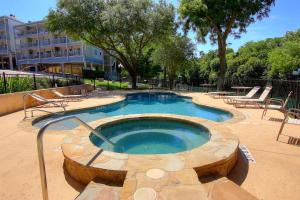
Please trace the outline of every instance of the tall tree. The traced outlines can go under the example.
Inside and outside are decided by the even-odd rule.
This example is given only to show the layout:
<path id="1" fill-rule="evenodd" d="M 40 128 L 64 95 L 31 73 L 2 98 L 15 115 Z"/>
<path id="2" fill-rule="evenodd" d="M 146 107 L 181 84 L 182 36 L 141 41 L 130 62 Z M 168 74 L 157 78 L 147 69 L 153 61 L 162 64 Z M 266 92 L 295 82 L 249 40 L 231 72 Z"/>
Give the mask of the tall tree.
<path id="1" fill-rule="evenodd" d="M 133 89 L 136 88 L 136 84 L 138 72 L 138 66 L 143 55 L 143 49 L 153 42 L 155 42 L 165 36 L 174 26 L 174 7 L 162 0 L 155 4 L 152 0 L 59 0 L 55 9 L 50 11 L 47 17 L 49 31 L 58 32 L 65 32 L 75 38 L 80 39 L 100 48 L 107 54 L 115 58 L 121 63 L 131 76 Z"/>
<path id="2" fill-rule="evenodd" d="M 257 19 L 260 20 L 265 17 L 267 17 L 270 11 L 270 7 L 274 4 L 275 0 L 226 0 L 228 1 L 220 0 L 181 0 L 180 7 L 180 14 L 186 30 L 192 29 L 197 32 L 199 42 L 205 42 L 205 37 L 209 34 L 210 41 L 214 44 L 218 44 L 218 54 L 220 61 L 220 67 L 218 77 L 218 89 L 222 89 L 224 85 L 225 75 L 227 67 L 226 56 L 227 39 L 230 34 L 234 36 L 234 38 L 240 38 L 241 34 L 245 32 L 247 27 Z"/>
<path id="3" fill-rule="evenodd" d="M 169 83 L 170 89 L 172 89 L 174 84 L 174 80 L 176 79 L 176 76 L 179 71 L 180 67 L 182 67 L 186 66 L 188 60 L 192 58 L 194 50 L 194 46 L 187 37 L 178 35 L 172 35 L 163 42 L 157 46 L 154 52 L 153 51 L 152 59 L 155 63 L 164 67 L 169 79 Z"/>

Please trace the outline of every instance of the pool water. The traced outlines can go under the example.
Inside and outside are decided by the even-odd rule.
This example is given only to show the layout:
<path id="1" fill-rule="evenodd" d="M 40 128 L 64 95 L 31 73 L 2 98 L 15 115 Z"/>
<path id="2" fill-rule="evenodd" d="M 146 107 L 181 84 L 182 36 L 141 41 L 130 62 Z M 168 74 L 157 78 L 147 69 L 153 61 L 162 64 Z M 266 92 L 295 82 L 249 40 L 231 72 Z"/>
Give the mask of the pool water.
<path id="1" fill-rule="evenodd" d="M 97 128 L 101 133 L 115 144 L 114 147 L 103 141 L 95 135 L 91 134 L 90 139 L 93 144 L 105 150 L 121 153 L 136 154 L 164 154 L 175 153 L 193 149 L 204 144 L 209 141 L 210 133 L 206 128 L 187 123 L 165 119 L 161 120 L 157 119 L 137 119 L 120 122 L 110 125 Z"/>
<path id="2" fill-rule="evenodd" d="M 101 119 L 107 117 L 122 115 L 136 114 L 153 113 L 172 114 L 189 116 L 202 118 L 218 122 L 225 121 L 233 117 L 230 113 L 225 111 L 204 106 L 200 106 L 195 104 L 188 98 L 181 97 L 175 94 L 169 93 L 137 93 L 133 94 L 128 94 L 125 100 L 119 103 L 114 104 L 95 108 L 87 109 L 80 111 L 70 112 L 65 114 L 64 116 L 75 115 L 85 122 L 89 122 Z M 53 129 L 58 130 L 73 129 L 79 125 L 73 122 L 72 120 L 62 122 L 51 127 Z M 34 126 L 41 128 L 45 123 L 54 119 L 61 117 L 62 116 L 54 116 L 41 120 L 34 124 Z"/>

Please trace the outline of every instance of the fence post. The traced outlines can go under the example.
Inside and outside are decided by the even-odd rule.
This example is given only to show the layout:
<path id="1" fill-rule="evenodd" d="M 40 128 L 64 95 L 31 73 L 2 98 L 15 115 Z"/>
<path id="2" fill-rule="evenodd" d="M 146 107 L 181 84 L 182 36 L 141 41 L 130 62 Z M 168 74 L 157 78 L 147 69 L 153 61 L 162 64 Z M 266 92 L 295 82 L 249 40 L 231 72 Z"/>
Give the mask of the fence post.
<path id="1" fill-rule="evenodd" d="M 271 78 L 271 87 L 273 88 L 273 82 L 273 78 Z M 271 98 L 273 98 L 273 93 L 274 89 L 273 89 L 271 91 Z"/>
<path id="2" fill-rule="evenodd" d="M 4 93 L 8 92 L 7 91 L 6 80 L 5 72 L 3 72 L 3 79 L 4 89 Z"/>
<path id="3" fill-rule="evenodd" d="M 33 73 L 34 86 L 34 90 L 37 90 L 36 79 L 35 73 L 34 75 Z"/>
<path id="4" fill-rule="evenodd" d="M 52 81 L 53 87 L 55 87 L 55 83 L 54 74 L 52 76 Z"/>

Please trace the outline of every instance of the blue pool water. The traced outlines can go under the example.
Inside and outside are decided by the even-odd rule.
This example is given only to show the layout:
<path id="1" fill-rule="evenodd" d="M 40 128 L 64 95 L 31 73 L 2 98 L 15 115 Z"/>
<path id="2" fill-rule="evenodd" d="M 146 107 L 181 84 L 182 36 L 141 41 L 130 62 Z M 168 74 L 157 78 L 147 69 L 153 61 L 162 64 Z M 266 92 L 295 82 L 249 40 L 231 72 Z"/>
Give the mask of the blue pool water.
<path id="1" fill-rule="evenodd" d="M 137 154 L 162 154 L 175 153 L 192 149 L 204 144 L 209 140 L 210 134 L 206 128 L 187 123 L 165 119 L 163 121 L 158 119 L 139 119 L 114 123 L 116 124 L 101 127 L 101 133 L 116 145 L 112 148 L 108 143 L 104 142 L 96 136 L 91 133 L 90 138 L 93 144 L 103 149 L 120 153 Z"/>
<path id="2" fill-rule="evenodd" d="M 66 113 L 65 116 L 72 115 L 76 115 L 85 122 L 89 122 L 101 119 L 102 118 L 120 115 L 138 114 L 149 113 L 157 113 L 170 114 L 183 115 L 202 118 L 218 122 L 221 122 L 232 118 L 232 115 L 228 112 L 221 110 L 197 105 L 192 103 L 191 99 L 178 96 L 174 94 L 170 93 L 136 93 L 136 94 L 128 94 L 126 100 L 116 104 L 110 105 L 73 112 Z M 58 129 L 62 130 L 75 128 L 77 124 L 70 120 L 71 121 L 65 121 L 52 127 L 54 129 Z M 37 127 L 42 127 L 45 123 L 61 116 L 54 116 L 41 120 L 33 125 Z"/>

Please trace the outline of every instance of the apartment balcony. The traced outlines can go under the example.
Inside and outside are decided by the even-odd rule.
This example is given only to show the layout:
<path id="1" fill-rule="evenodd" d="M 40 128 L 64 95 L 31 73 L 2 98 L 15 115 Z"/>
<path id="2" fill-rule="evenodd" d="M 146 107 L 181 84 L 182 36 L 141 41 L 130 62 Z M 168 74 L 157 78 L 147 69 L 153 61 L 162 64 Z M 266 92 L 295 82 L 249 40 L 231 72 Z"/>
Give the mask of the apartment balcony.
<path id="1" fill-rule="evenodd" d="M 40 46 L 51 46 L 52 44 L 50 40 L 40 40 L 40 44 L 39 42 Z"/>
<path id="2" fill-rule="evenodd" d="M 61 37 L 63 38 L 57 38 L 50 40 L 40 40 L 40 43 L 39 43 L 41 47 L 48 46 L 53 46 L 66 45 L 68 43 L 72 44 L 76 43 L 80 43 L 80 41 L 74 41 L 69 39 L 65 37 Z"/>
<path id="3" fill-rule="evenodd" d="M 6 35 L 0 35 L 0 40 L 6 40 L 7 39 Z"/>
<path id="4" fill-rule="evenodd" d="M 4 24 L 0 24 L 0 30 L 5 29 L 5 25 Z"/>
<path id="5" fill-rule="evenodd" d="M 46 30 L 39 30 L 39 35 L 46 35 L 50 34 L 50 32 Z"/>
<path id="6" fill-rule="evenodd" d="M 28 32 L 17 33 L 16 36 L 18 38 L 34 37 L 38 36 L 37 35 L 37 31 L 26 31 Z"/>
<path id="7" fill-rule="evenodd" d="M 39 55 L 38 53 L 32 54 L 26 54 L 28 55 L 22 54 L 18 54 L 17 57 L 17 64 L 31 64 L 44 63 L 46 64 L 51 63 L 55 63 L 74 62 L 82 62 L 84 61 L 84 57 L 82 53 L 79 51 L 69 52 L 69 54 L 68 55 L 66 51 L 56 51 L 54 52 L 48 53 L 50 52 L 41 52 Z"/>
<path id="8" fill-rule="evenodd" d="M 55 44 L 66 44 L 68 41 L 69 40 L 65 37 L 61 37 L 63 38 L 56 38 L 52 40 L 52 43 Z"/>
<path id="9" fill-rule="evenodd" d="M 1 55 L 9 53 L 8 52 L 8 51 L 7 47 L 0 47 L 0 53 Z"/>
<path id="10" fill-rule="evenodd" d="M 38 43 L 23 43 L 19 45 L 17 45 L 17 48 L 23 48 L 21 49 L 28 48 L 37 48 L 38 47 Z"/>

